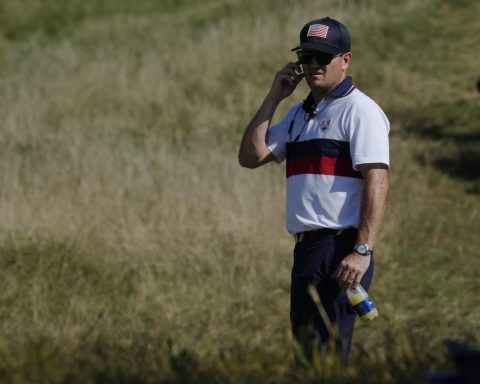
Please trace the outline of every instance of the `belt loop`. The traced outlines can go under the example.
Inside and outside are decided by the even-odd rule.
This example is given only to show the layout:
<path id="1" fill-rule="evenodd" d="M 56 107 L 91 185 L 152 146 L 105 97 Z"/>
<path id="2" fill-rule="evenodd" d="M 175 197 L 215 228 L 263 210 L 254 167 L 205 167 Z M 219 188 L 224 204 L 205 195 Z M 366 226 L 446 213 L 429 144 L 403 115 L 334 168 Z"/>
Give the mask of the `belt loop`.
<path id="1" fill-rule="evenodd" d="M 297 243 L 301 242 L 303 239 L 304 235 L 303 231 L 302 233 L 298 233 L 294 234 L 294 235 L 296 242 Z"/>
<path id="2" fill-rule="evenodd" d="M 337 231 L 336 234 L 337 235 L 341 235 L 344 231 L 344 229 L 341 229 Z"/>

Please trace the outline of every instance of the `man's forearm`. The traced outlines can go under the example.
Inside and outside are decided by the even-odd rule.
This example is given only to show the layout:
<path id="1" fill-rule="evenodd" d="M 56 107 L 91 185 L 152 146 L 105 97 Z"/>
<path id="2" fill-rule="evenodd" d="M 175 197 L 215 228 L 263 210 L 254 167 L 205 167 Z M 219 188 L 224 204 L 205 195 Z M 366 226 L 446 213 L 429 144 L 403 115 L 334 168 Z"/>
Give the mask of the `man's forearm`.
<path id="1" fill-rule="evenodd" d="M 359 243 L 367 243 L 372 250 L 376 240 L 380 231 L 386 208 L 389 187 L 388 172 L 387 168 L 383 169 L 374 168 L 364 172 L 364 177 L 365 181 L 362 198 L 360 225 L 359 229 L 358 240 Z"/>
<path id="2" fill-rule="evenodd" d="M 242 166 L 250 168 L 255 168 L 272 160 L 274 156 L 268 149 L 266 145 L 266 135 L 273 116 L 280 102 L 291 95 L 299 83 L 304 77 L 299 62 L 289 62 L 286 66 L 276 73 L 272 86 L 269 93 L 263 102 L 260 108 L 252 120 L 248 125 L 243 136 L 238 156 L 239 162 Z"/>
<path id="3" fill-rule="evenodd" d="M 276 99 L 269 94 L 263 102 L 260 108 L 246 128 L 241 143 L 238 156 L 240 164 L 243 166 L 252 168 L 259 165 L 270 153 L 266 145 L 266 134 L 276 109 L 280 101 Z"/>

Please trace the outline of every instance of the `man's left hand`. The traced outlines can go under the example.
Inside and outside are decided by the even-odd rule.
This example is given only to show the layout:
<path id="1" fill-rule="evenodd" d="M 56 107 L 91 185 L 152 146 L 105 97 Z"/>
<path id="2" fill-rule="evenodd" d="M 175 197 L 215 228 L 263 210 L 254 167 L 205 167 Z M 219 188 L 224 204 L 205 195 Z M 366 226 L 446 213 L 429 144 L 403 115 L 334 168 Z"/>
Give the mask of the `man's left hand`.
<path id="1" fill-rule="evenodd" d="M 350 288 L 354 289 L 358 284 L 367 270 L 370 264 L 371 256 L 362 256 L 356 252 L 352 252 L 343 259 L 336 271 L 332 274 L 332 278 L 336 279 L 341 289 L 345 291 Z"/>

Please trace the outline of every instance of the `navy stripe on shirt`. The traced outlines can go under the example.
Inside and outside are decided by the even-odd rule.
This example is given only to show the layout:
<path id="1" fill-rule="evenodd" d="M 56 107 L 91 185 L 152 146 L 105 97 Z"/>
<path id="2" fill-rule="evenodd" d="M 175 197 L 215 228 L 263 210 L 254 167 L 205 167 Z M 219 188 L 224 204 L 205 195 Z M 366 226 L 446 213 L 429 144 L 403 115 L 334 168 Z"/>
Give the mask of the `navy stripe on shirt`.
<path id="1" fill-rule="evenodd" d="M 286 158 L 299 158 L 317 156 L 335 157 L 338 158 L 351 158 L 350 151 L 350 146 L 349 142 L 330 139 L 314 139 L 310 140 L 297 142 L 288 142 L 286 145 Z"/>

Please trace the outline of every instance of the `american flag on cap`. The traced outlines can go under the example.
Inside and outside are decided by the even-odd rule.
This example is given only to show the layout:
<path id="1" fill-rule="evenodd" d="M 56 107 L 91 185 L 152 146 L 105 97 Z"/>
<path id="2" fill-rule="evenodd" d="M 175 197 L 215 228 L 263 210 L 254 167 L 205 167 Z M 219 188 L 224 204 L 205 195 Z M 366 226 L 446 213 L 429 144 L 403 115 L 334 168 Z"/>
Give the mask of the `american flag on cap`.
<path id="1" fill-rule="evenodd" d="M 321 24 L 312 24 L 309 28 L 307 35 L 307 37 L 312 36 L 324 38 L 326 38 L 328 32 L 329 26 Z"/>

